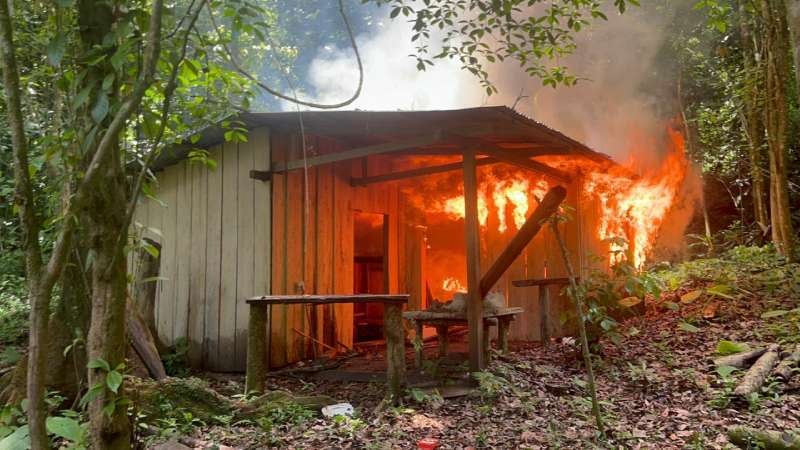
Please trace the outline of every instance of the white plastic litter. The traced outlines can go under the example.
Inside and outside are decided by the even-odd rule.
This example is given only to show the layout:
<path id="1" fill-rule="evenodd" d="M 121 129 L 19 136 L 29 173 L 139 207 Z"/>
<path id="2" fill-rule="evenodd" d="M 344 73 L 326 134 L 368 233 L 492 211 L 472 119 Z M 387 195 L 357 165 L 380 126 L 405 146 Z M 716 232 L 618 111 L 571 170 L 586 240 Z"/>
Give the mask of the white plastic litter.
<path id="1" fill-rule="evenodd" d="M 351 417 L 354 413 L 354 409 L 352 405 L 348 403 L 340 403 L 336 404 L 330 405 L 323 407 L 321 411 L 324 417 L 328 417 L 343 416 Z"/>

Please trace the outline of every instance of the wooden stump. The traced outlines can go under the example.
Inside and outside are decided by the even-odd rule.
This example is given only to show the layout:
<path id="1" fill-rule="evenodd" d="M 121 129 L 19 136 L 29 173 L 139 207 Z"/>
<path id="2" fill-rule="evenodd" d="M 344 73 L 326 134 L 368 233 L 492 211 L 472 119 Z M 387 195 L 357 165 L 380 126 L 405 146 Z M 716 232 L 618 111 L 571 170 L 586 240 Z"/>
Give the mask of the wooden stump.
<path id="1" fill-rule="evenodd" d="M 419 369 L 422 364 L 424 342 L 423 339 L 423 322 L 418 320 L 414 321 L 415 331 L 415 339 L 414 343 L 415 355 L 415 367 Z"/>
<path id="2" fill-rule="evenodd" d="M 539 304 L 540 326 L 540 336 L 543 347 L 549 343 L 550 336 L 548 326 L 550 311 L 550 290 L 548 285 L 544 284 L 538 287 L 539 291 Z"/>
<path id="3" fill-rule="evenodd" d="M 388 393 L 393 403 L 397 403 L 402 397 L 403 391 L 406 381 L 405 350 L 404 346 L 405 336 L 405 331 L 402 321 L 402 306 L 398 304 L 384 303 L 384 324 L 387 347 L 387 354 L 386 358 L 387 366 L 387 381 Z"/>
<path id="4" fill-rule="evenodd" d="M 246 382 L 245 393 L 256 392 L 265 392 L 265 387 L 268 369 L 267 352 L 267 331 L 266 326 L 268 318 L 267 306 L 255 305 L 250 305 L 250 314 L 248 328 L 248 343 L 246 373 Z"/>

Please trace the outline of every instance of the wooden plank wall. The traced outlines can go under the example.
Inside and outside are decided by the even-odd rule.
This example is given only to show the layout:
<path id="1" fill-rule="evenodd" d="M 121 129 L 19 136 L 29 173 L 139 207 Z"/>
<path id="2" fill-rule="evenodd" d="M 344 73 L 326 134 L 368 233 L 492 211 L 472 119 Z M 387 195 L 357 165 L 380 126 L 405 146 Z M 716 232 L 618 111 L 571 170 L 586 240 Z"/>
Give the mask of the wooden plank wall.
<path id="1" fill-rule="evenodd" d="M 399 194 L 396 186 L 389 184 L 353 188 L 350 184 L 351 177 L 382 169 L 380 161 L 353 160 L 315 167 L 308 169 L 308 217 L 306 221 L 306 197 L 303 193 L 303 169 L 274 176 L 272 227 L 273 231 L 272 264 L 272 294 L 293 294 L 304 292 L 308 294 L 353 293 L 353 219 L 356 211 L 386 214 L 389 231 L 389 292 L 396 293 L 399 288 L 398 268 L 400 260 Z M 341 349 L 353 346 L 353 305 L 343 304 L 313 307 L 299 305 L 273 306 L 270 319 L 270 364 L 276 367 L 308 357 L 323 350 L 320 345 L 314 345 L 304 334 Z M 285 134 L 272 134 L 273 162 L 300 159 L 303 145 L 298 137 Z M 343 148 L 340 143 L 327 139 L 309 136 L 305 144 L 308 155 L 319 155 Z"/>
<path id="2" fill-rule="evenodd" d="M 269 170 L 270 137 L 266 129 L 252 130 L 246 143 L 227 143 L 210 149 L 210 155 L 218 164 L 214 171 L 198 164 L 183 161 L 168 167 L 158 174 L 158 201 L 143 200 L 136 213 L 139 231 L 162 244 L 160 281 L 157 291 L 156 320 L 160 339 L 170 346 L 180 338 L 187 338 L 189 345 L 188 357 L 192 366 L 221 371 L 241 371 L 245 368 L 248 315 L 248 307 L 244 301 L 246 297 L 270 292 L 271 220 L 271 183 L 249 179 L 250 169 Z M 132 257 L 132 271 L 137 265 Z"/>

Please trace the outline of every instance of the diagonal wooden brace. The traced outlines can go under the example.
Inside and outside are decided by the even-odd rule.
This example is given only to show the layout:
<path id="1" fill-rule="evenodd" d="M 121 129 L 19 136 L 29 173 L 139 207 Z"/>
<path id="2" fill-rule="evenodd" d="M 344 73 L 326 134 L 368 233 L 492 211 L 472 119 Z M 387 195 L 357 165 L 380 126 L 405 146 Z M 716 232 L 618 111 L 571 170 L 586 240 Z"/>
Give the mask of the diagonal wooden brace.
<path id="1" fill-rule="evenodd" d="M 494 285 L 522 252 L 527 245 L 536 235 L 542 227 L 543 223 L 553 215 L 566 196 L 567 192 L 563 186 L 556 186 L 549 190 L 535 211 L 530 215 L 514 237 L 488 270 L 482 277 L 480 283 L 481 298 L 485 297 Z"/>

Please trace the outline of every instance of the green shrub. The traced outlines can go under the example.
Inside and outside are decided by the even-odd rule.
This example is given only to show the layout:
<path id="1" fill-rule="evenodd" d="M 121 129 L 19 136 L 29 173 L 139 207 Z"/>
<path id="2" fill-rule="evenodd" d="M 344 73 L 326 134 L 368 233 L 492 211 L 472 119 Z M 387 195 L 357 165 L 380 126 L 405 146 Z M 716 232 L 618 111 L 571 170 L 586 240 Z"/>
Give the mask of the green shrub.
<path id="1" fill-rule="evenodd" d="M 18 275 L 0 275 L 0 347 L 22 344 L 28 331 L 28 318 L 29 308 L 27 304 L 24 300 L 26 296 L 26 290 L 24 279 Z"/>

